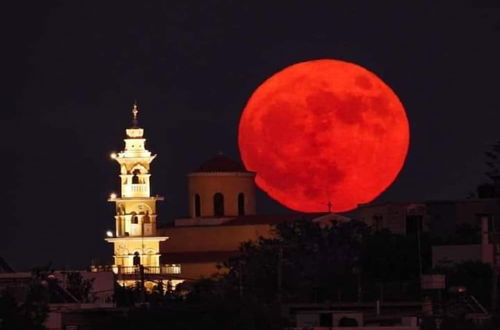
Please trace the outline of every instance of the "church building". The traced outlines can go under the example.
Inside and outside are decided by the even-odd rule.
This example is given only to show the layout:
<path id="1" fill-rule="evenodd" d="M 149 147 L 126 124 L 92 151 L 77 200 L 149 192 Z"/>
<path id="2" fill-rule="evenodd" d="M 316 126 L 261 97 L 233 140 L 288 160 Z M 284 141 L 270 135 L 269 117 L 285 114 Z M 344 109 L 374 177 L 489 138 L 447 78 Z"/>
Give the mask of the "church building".
<path id="1" fill-rule="evenodd" d="M 306 214 L 291 213 L 284 215 L 269 216 L 256 214 L 255 185 L 255 173 L 247 171 L 240 163 L 223 155 L 218 155 L 202 164 L 199 168 L 187 175 L 189 218 L 177 218 L 163 226 L 158 226 L 156 203 L 164 198 L 150 195 L 150 164 L 157 157 L 145 148 L 144 130 L 137 125 L 138 107 L 133 105 L 133 126 L 126 130 L 125 147 L 124 151 L 110 156 L 120 165 L 121 191 L 119 196 L 112 194 L 108 200 L 116 205 L 115 232 L 106 240 L 114 245 L 114 258 L 113 271 L 117 274 L 120 283 L 126 285 L 135 285 L 140 279 L 148 288 L 159 282 L 175 285 L 181 281 L 198 279 L 211 276 L 224 270 L 217 266 L 227 259 L 238 254 L 240 245 L 244 242 L 272 236 L 274 227 L 278 223 L 304 217 L 317 221 L 344 221 L 348 218 L 328 213 Z"/>

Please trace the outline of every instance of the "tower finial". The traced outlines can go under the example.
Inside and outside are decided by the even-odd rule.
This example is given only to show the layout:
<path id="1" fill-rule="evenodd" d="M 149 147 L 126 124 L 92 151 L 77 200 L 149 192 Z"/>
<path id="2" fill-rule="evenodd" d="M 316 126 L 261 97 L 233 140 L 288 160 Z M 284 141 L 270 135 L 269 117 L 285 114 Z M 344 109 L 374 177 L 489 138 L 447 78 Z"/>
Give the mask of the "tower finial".
<path id="1" fill-rule="evenodd" d="M 137 115 L 139 111 L 138 110 L 137 101 L 134 101 L 132 112 L 133 116 L 133 127 L 137 127 L 138 122 L 137 119 Z"/>

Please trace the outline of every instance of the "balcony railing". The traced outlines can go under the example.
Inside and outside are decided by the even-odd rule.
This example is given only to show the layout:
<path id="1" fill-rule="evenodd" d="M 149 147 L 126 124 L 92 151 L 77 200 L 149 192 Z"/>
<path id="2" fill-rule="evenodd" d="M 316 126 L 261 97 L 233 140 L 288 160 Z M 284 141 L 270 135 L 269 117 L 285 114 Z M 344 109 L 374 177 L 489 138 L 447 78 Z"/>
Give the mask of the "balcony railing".
<path id="1" fill-rule="evenodd" d="M 169 264 L 171 265 L 151 266 L 153 267 L 144 266 L 144 274 L 181 274 L 181 268 L 180 264 Z M 139 274 L 140 270 L 139 266 L 129 266 L 123 267 L 117 267 L 118 274 Z"/>
<path id="2" fill-rule="evenodd" d="M 160 266 L 144 266 L 144 274 L 169 275 L 177 275 L 181 274 L 181 264 L 165 264 Z M 108 271 L 112 271 L 116 274 L 121 275 L 131 275 L 140 274 L 140 266 L 118 266 L 104 265 L 102 266 L 92 266 L 91 271 L 95 272 Z"/>
<path id="3" fill-rule="evenodd" d="M 148 185 L 144 184 L 132 184 L 131 187 L 131 192 L 134 193 L 144 193 L 148 192 Z"/>
<path id="4" fill-rule="evenodd" d="M 122 192 L 124 197 L 145 197 L 149 196 L 149 185 L 147 184 L 130 184 L 128 185 L 123 185 L 122 188 Z"/>

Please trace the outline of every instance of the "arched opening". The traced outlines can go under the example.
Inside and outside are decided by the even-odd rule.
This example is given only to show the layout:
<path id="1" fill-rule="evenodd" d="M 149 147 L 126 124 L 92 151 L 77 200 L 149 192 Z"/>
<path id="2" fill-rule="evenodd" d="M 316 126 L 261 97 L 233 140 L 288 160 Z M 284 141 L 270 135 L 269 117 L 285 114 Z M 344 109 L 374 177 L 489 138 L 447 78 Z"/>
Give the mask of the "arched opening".
<path id="1" fill-rule="evenodd" d="M 138 218 L 136 212 L 132 212 L 131 215 L 132 216 L 131 219 L 131 223 L 134 224 L 138 224 Z"/>
<path id="2" fill-rule="evenodd" d="M 150 223 L 150 220 L 149 211 L 145 211 L 147 212 L 143 215 L 143 223 Z"/>
<path id="3" fill-rule="evenodd" d="M 194 201 L 194 213 L 195 217 L 200 217 L 201 215 L 201 199 L 199 194 L 195 194 Z"/>
<path id="4" fill-rule="evenodd" d="M 133 261 L 133 265 L 136 266 L 140 265 L 141 263 L 141 258 L 139 254 L 140 253 L 136 251 L 134 254 Z"/>
<path id="5" fill-rule="evenodd" d="M 245 198 L 244 193 L 239 193 L 238 196 L 238 215 L 240 216 L 245 215 Z"/>
<path id="6" fill-rule="evenodd" d="M 123 204 L 119 203 L 118 205 L 117 203 L 117 211 L 118 215 L 123 215 L 125 212 Z"/>
<path id="7" fill-rule="evenodd" d="M 143 257 L 142 264 L 147 266 L 151 266 L 154 265 L 155 252 L 151 249 L 148 249 Z M 149 271 L 154 273 L 155 271 L 155 269 L 149 269 Z"/>
<path id="8" fill-rule="evenodd" d="M 137 169 L 133 171 L 132 184 L 138 184 L 140 183 L 139 181 L 139 177 L 140 171 L 141 170 Z"/>
<path id="9" fill-rule="evenodd" d="M 216 193 L 213 198 L 214 210 L 214 216 L 224 216 L 224 196 L 220 193 Z"/>

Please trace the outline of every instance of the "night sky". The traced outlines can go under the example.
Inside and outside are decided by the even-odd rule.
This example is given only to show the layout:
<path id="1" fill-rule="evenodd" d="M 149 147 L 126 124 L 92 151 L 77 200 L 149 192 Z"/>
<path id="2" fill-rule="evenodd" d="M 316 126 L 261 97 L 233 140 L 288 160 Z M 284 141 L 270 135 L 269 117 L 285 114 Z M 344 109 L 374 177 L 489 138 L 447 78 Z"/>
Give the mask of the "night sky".
<path id="1" fill-rule="evenodd" d="M 406 165 L 397 180 L 378 200 L 410 200 L 463 198 L 484 180 L 483 152 L 500 138 L 500 10 L 466 6 L 457 1 L 448 1 L 452 5 L 408 7 L 383 6 L 378 2 L 344 6 L 335 1 L 159 1 L 153 3 L 126 1 L 43 1 L 23 2 L 4 9 L 2 17 L 3 92 L 1 119 L 3 177 L 0 255 L 17 269 L 26 269 L 52 261 L 59 267 L 78 268 L 89 266 L 92 257 L 111 262 L 111 245 L 103 241 L 105 231 L 114 227 L 113 208 L 106 200 L 110 192 L 118 191 L 118 165 L 109 159 L 109 152 L 123 149 L 124 129 L 130 125 L 130 108 L 136 98 L 140 107 L 139 122 L 145 129 L 149 150 L 159 154 L 152 167 L 153 192 L 167 197 L 160 209 L 160 220 L 165 223 L 187 214 L 186 174 L 219 152 L 238 159 L 237 130 L 240 113 L 253 90 L 272 74 L 293 63 L 317 58 L 336 58 L 360 64 L 375 73 L 394 89 L 405 106 L 410 121 L 411 143 Z M 260 193 L 257 212 L 271 214 L 287 212 Z"/>

